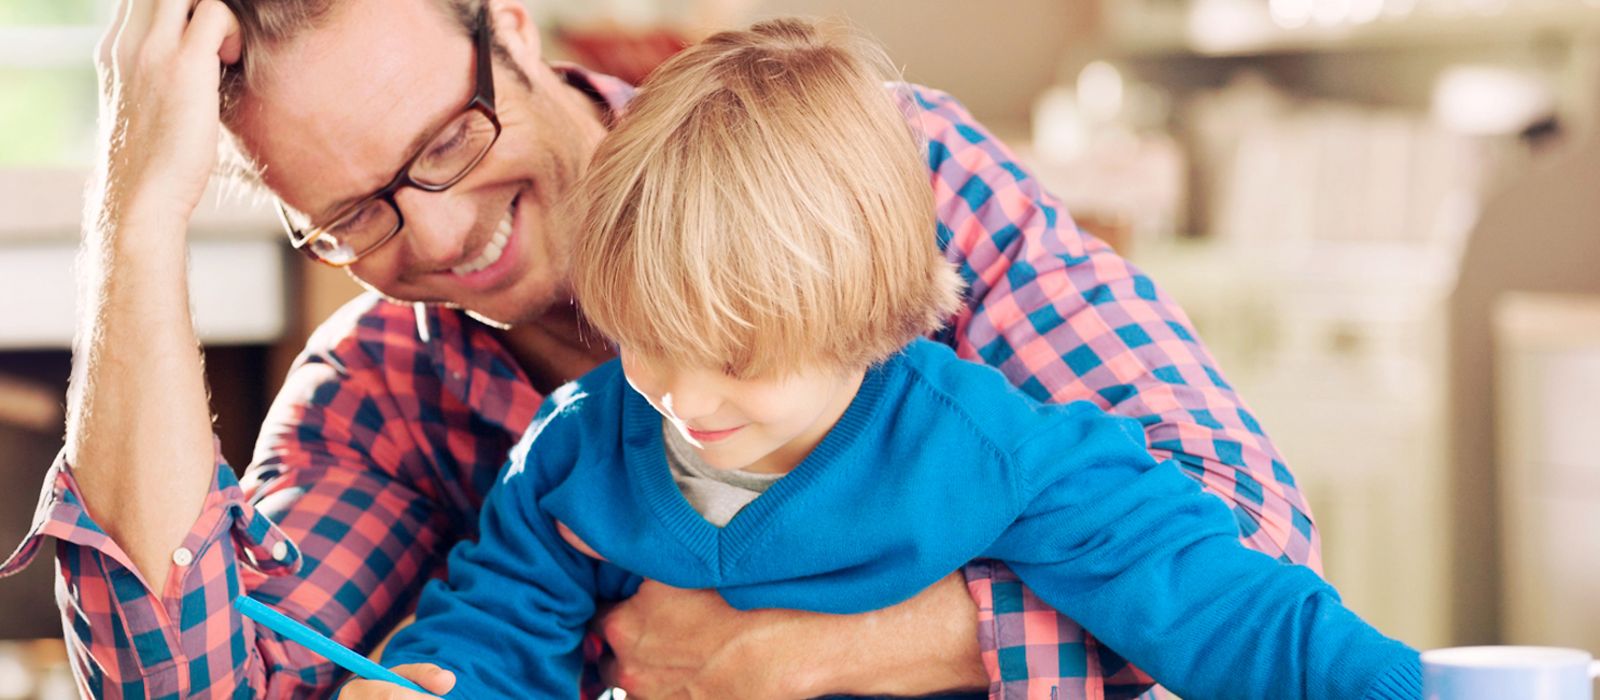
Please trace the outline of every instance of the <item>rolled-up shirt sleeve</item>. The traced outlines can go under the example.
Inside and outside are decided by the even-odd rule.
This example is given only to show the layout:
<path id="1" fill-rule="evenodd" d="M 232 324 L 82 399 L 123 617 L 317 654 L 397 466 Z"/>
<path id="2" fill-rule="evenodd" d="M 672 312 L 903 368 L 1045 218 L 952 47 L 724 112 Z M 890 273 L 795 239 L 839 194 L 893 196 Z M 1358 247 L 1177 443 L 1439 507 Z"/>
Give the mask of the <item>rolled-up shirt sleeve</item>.
<path id="1" fill-rule="evenodd" d="M 48 476 L 32 530 L 5 568 L 14 571 L 36 558 L 46 537 L 57 539 L 58 595 L 72 664 L 85 695 L 107 698 L 327 697 L 348 675 L 328 660 L 240 616 L 231 601 L 244 592 L 360 653 L 370 653 L 410 611 L 422 586 L 441 570 L 448 547 L 469 534 L 482 491 L 541 398 L 528 387 L 513 387 L 498 356 L 460 354 L 475 349 L 453 316 L 449 328 L 456 342 L 448 354 L 418 339 L 418 320 L 410 308 L 364 298 L 325 324 L 290 372 L 264 423 L 251 464 L 241 481 L 218 454 L 214 481 L 195 524 L 173 556 L 169 580 L 148 582 L 85 508 L 69 464 L 59 458 Z M 470 394 L 499 410 L 484 413 L 463 404 L 456 394 Z M 449 387 L 439 379 L 467 367 Z"/>
<path id="2" fill-rule="evenodd" d="M 300 564 L 300 551 L 282 531 L 249 504 L 231 468 L 217 455 L 214 481 L 195 524 L 172 555 L 174 564 L 168 581 L 146 582 L 122 549 L 102 530 L 84 504 L 69 463 L 58 455 L 46 477 L 31 529 L 13 554 L 0 567 L 0 575 L 8 575 L 32 563 L 49 537 L 56 539 L 57 589 L 68 651 L 83 695 L 99 698 L 191 697 L 202 693 L 196 682 L 238 685 L 218 667 L 247 668 L 252 650 L 243 644 L 243 623 L 230 604 L 240 587 L 238 567 L 241 563 L 262 577 L 296 573 Z M 194 668 L 189 661 L 196 658 L 204 668 Z"/>

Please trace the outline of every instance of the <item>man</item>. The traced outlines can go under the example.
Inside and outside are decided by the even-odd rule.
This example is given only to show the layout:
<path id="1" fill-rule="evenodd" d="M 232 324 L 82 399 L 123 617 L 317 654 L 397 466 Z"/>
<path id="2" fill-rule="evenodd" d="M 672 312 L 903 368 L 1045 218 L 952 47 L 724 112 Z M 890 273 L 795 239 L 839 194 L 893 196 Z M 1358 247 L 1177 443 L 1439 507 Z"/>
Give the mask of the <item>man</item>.
<path id="1" fill-rule="evenodd" d="M 67 443 L 49 478 L 36 529 L 8 567 L 25 564 L 43 535 L 56 535 L 69 646 L 85 691 L 101 697 L 326 695 L 343 680 L 338 668 L 240 618 L 228 604 L 240 587 L 349 645 L 368 652 L 403 618 L 453 542 L 475 534 L 476 512 L 506 455 L 547 392 L 610 357 L 610 348 L 585 329 L 565 290 L 566 235 L 559 206 L 630 90 L 611 78 L 543 64 L 536 29 L 518 0 L 432 0 L 267 0 L 230 7 L 213 0 L 123 0 L 101 49 L 103 148 L 86 234 L 84 320 L 76 350 Z M 910 116 L 927 135 L 940 243 L 968 280 L 967 306 L 939 337 L 965 357 L 992 364 L 1036 398 L 1060 401 L 1085 398 L 1144 422 L 1152 452 L 1173 459 L 1234 507 L 1249 545 L 1315 567 L 1317 539 L 1301 498 L 1266 437 L 1214 369 L 1177 308 L 1104 245 L 1077 232 L 1058 205 L 955 101 L 940 95 Z M 848 619 L 783 611 L 733 612 L 715 594 L 648 587 L 605 617 L 599 628 L 615 653 L 603 664 L 610 680 L 642 697 L 806 697 L 830 693 L 913 695 L 986 686 L 994 697 L 1041 692 L 1063 698 L 1142 693 L 1145 678 L 1024 592 L 1009 574 L 980 561 L 900 606 Z M 351 303 L 314 336 L 273 407 L 241 489 L 215 449 L 183 277 L 185 224 L 203 190 L 223 125 L 280 200 L 295 243 L 379 292 Z M 357 683 L 346 695 L 406 697 L 400 688 Z"/>

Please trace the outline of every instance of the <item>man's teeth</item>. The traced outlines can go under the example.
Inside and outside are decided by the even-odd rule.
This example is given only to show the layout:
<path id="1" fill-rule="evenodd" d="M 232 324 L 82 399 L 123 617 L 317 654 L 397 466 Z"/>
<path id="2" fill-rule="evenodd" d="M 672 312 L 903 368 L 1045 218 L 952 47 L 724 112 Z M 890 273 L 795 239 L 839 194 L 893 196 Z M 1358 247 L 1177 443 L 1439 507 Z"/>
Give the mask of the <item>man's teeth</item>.
<path id="1" fill-rule="evenodd" d="M 513 215 L 508 213 L 498 226 L 493 238 L 478 257 L 473 260 L 450 269 L 456 275 L 467 275 L 492 265 L 499 260 L 508 242 L 512 228 Z"/>

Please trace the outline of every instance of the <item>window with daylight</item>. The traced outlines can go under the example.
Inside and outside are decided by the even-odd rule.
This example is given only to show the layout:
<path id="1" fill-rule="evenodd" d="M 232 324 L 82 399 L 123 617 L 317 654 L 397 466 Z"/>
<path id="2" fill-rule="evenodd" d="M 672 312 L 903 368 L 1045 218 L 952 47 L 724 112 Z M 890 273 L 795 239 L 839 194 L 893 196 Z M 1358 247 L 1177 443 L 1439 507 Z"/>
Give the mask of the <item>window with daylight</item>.
<path id="1" fill-rule="evenodd" d="M 0 4 L 0 96 L 0 169 L 86 167 L 93 144 L 96 113 L 95 77 L 92 53 L 113 6 L 109 0 L 13 0 Z"/>

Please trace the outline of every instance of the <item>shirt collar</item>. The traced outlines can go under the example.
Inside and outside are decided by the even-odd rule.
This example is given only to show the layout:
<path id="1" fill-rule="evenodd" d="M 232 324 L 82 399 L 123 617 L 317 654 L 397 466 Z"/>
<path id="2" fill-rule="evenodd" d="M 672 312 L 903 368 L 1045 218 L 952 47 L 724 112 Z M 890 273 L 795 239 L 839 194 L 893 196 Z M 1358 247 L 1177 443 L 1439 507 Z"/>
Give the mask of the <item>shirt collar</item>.
<path id="1" fill-rule="evenodd" d="M 566 63 L 552 63 L 551 67 L 567 84 L 583 93 L 601 109 L 606 128 L 609 130 L 637 91 L 635 87 L 617 78 L 590 70 L 574 64 Z"/>

